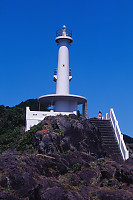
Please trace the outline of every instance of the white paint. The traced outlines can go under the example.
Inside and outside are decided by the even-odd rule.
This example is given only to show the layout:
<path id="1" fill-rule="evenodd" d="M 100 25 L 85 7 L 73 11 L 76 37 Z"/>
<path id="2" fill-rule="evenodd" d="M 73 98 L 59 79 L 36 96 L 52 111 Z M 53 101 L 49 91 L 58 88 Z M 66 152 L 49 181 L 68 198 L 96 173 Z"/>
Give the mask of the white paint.
<path id="1" fill-rule="evenodd" d="M 26 107 L 26 127 L 25 131 L 31 130 L 30 129 L 30 128 L 42 121 L 45 117 L 50 116 L 65 115 L 73 114 L 77 114 L 76 111 L 70 112 L 54 112 L 53 110 L 49 111 L 30 111 L 30 108 L 28 107 Z"/>
<path id="2" fill-rule="evenodd" d="M 55 83 L 57 80 L 57 75 L 54 75 L 53 80 Z M 69 76 L 69 81 L 73 80 L 72 79 L 72 76 Z"/>
<path id="3" fill-rule="evenodd" d="M 56 90 L 56 94 L 59 95 L 69 95 L 69 81 L 71 80 L 69 74 L 69 44 L 73 41 L 71 37 L 67 37 L 66 34 L 66 28 L 65 24 L 62 28 L 62 36 L 56 37 L 55 41 L 59 44 L 58 57 L 58 64 L 57 73 Z M 57 112 L 71 112 L 76 111 L 77 114 L 77 102 L 73 101 L 73 102 L 71 101 L 66 97 L 65 101 L 60 99 L 55 101 L 54 111 Z"/>
<path id="4" fill-rule="evenodd" d="M 57 77 L 56 88 L 56 94 L 69 94 L 69 40 L 64 38 L 60 38 L 62 39 L 58 40 L 59 45 L 58 58 L 58 64 L 57 75 L 58 79 Z"/>
<path id="5" fill-rule="evenodd" d="M 39 101 L 42 101 L 40 102 L 46 105 L 48 105 L 49 101 L 51 103 L 52 101 L 53 105 L 54 105 L 56 101 L 62 101 L 60 100 L 66 101 L 73 102 L 71 101 L 76 102 L 77 102 L 78 105 L 87 102 L 87 99 L 85 97 L 77 95 L 69 94 L 62 94 L 64 95 L 56 94 L 47 94 L 49 95 L 45 95 L 38 98 Z"/>
<path id="6" fill-rule="evenodd" d="M 106 113 L 106 116 L 102 119 L 109 120 L 110 120 L 115 133 L 115 136 L 120 149 L 120 150 L 123 160 L 127 160 L 129 157 L 129 152 L 126 147 L 123 137 L 122 132 L 121 134 L 120 128 L 118 124 L 118 121 L 117 120 L 113 109 L 110 109 L 110 113 Z"/>

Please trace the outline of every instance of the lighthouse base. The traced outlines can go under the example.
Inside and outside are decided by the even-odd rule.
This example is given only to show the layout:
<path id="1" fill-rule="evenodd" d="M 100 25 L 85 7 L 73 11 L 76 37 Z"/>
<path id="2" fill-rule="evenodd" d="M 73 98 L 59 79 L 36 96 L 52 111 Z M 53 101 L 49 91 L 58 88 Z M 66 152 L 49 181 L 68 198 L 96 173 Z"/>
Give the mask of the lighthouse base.
<path id="1" fill-rule="evenodd" d="M 66 101 L 60 100 L 58 101 L 56 101 L 54 107 L 54 111 L 57 112 L 74 112 L 74 110 L 77 114 L 77 102 L 70 101 Z"/>
<path id="2" fill-rule="evenodd" d="M 46 117 L 49 116 L 64 115 L 74 114 L 77 115 L 77 106 L 81 104 L 83 105 L 83 116 L 87 118 L 88 118 L 88 112 L 87 99 L 84 97 L 76 95 L 69 94 L 67 95 L 52 94 L 50 95 L 45 95 L 38 98 L 38 101 L 46 105 L 52 105 L 54 109 L 55 110 L 47 111 L 30 111 L 30 109 L 28 106 L 26 109 L 26 131 L 30 130 L 31 127 L 38 124 L 40 122 Z"/>

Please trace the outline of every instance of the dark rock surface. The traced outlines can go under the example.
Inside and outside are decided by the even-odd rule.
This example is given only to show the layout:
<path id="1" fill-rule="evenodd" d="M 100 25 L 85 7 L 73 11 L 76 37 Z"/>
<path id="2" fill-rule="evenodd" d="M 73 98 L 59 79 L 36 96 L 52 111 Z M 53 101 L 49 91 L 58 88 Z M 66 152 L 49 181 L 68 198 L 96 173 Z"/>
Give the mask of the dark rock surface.
<path id="1" fill-rule="evenodd" d="M 70 152 L 66 154 L 60 153 L 53 153 L 48 155 L 38 154 L 36 155 L 9 153 L 0 156 L 0 199 L 7 199 L 13 200 L 17 199 L 26 200 L 55 200 L 62 199 L 60 200 L 91 199 L 98 199 L 102 200 L 106 199 L 123 200 L 133 200 L 133 172 L 133 166 L 126 162 L 122 164 L 118 163 L 107 158 L 103 159 L 97 159 L 93 156 L 76 151 L 74 152 Z"/>
<path id="2" fill-rule="evenodd" d="M 49 117 L 45 118 L 42 124 L 42 130 L 37 132 L 35 135 L 34 140 L 34 146 L 38 151 L 40 153 L 45 153 L 49 154 L 50 153 L 61 152 L 61 153 L 69 151 L 79 151 L 88 153 L 91 155 L 95 155 L 96 157 L 103 156 L 104 153 L 102 148 L 101 139 L 100 135 L 97 128 L 93 125 L 87 119 L 82 117 L 78 118 L 77 116 L 73 115 L 69 116 L 63 116 Z"/>
<path id="3" fill-rule="evenodd" d="M 33 153 L 7 151 L 0 155 L 0 200 L 84 200 L 133 200 L 133 159 L 131 158 L 124 162 L 116 162 L 112 157 L 104 157 L 104 152 L 99 132 L 97 128 L 84 118 L 78 118 L 73 115 L 71 116 L 65 116 L 47 117 L 42 123 L 42 130 L 38 130 L 33 137 L 33 144 L 36 151 Z"/>

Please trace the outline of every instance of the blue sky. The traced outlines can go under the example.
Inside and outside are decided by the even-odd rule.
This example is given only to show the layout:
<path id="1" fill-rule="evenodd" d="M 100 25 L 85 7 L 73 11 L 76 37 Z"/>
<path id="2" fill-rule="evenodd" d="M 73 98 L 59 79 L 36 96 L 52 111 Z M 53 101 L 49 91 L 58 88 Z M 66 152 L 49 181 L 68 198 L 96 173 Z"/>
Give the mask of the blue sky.
<path id="1" fill-rule="evenodd" d="M 73 33 L 73 42 L 70 48 L 70 66 L 72 70 L 73 78 L 71 82 L 71 93 L 84 96 L 88 99 L 89 115 L 91 117 L 97 116 L 100 109 L 104 116 L 107 111 L 108 113 L 110 108 L 114 108 L 115 113 L 119 123 L 121 131 L 133 137 L 133 48 L 133 0 L 110 0 L 106 1 L 100 0 L 89 0 L 85 1 L 71 0 L 66 1 L 62 0 L 54 1 L 36 0 L 1 0 L 0 3 L 0 88 L 0 105 L 13 106 L 30 98 L 37 98 L 45 94 L 55 93 L 55 84 L 53 78 L 54 69 L 57 65 L 58 48 L 55 42 L 55 32 L 65 24 Z"/>

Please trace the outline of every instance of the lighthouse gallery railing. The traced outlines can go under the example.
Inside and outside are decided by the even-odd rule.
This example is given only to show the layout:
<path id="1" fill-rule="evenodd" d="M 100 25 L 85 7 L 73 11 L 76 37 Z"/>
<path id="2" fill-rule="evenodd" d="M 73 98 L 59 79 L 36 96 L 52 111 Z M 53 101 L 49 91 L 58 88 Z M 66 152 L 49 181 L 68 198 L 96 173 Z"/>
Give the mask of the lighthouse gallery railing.
<path id="1" fill-rule="evenodd" d="M 61 36 L 63 35 L 62 30 L 63 29 L 60 29 L 56 31 L 56 37 Z M 68 29 L 66 29 L 66 36 L 72 37 L 72 31 Z"/>
<path id="2" fill-rule="evenodd" d="M 57 68 L 55 68 L 54 73 L 54 75 L 57 75 Z M 69 76 L 71 76 L 71 68 L 69 68 Z"/>

